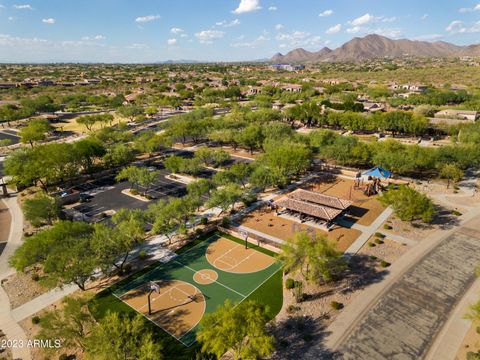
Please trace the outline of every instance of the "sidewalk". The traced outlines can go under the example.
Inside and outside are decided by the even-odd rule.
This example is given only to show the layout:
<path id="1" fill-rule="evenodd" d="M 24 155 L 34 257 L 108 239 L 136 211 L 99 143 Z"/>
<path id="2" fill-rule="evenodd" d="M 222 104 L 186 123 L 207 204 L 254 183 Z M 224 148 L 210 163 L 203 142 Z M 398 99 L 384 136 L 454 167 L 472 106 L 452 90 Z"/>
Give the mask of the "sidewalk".
<path id="1" fill-rule="evenodd" d="M 4 279 L 16 271 L 8 265 L 8 260 L 22 242 L 23 230 L 23 215 L 17 201 L 16 195 L 4 199 L 6 205 L 9 209 L 11 216 L 11 223 L 9 239 L 7 244 L 0 258 L 0 280 Z M 27 340 L 26 334 L 13 317 L 10 311 L 10 302 L 8 296 L 1 285 L 0 287 L 0 328 L 5 334 L 8 340 L 12 340 L 23 341 L 25 344 Z M 31 356 L 29 348 L 25 347 L 19 347 L 15 348 L 11 348 L 13 359 L 30 360 Z"/>

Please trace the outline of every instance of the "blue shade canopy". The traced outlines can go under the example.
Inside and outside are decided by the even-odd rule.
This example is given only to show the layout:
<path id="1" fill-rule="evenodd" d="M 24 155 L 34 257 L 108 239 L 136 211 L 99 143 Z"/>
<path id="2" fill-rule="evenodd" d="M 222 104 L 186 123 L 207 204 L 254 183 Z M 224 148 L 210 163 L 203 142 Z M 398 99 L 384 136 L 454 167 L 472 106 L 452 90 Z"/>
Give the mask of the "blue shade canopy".
<path id="1" fill-rule="evenodd" d="M 389 171 L 380 167 L 375 167 L 371 169 L 366 171 L 361 175 L 365 176 L 369 176 L 382 179 L 387 179 L 392 177 L 392 173 Z"/>

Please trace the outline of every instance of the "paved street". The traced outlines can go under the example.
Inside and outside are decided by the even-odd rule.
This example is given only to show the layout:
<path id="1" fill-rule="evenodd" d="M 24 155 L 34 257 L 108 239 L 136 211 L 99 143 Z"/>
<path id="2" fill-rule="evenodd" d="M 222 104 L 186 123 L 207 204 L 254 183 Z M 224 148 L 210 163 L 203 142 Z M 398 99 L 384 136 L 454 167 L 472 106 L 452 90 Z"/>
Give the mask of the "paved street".
<path id="1" fill-rule="evenodd" d="M 475 278 L 474 271 L 475 266 L 480 262 L 480 231 L 475 230 L 471 224 L 463 227 L 445 239 L 440 244 L 402 276 L 379 300 L 356 326 L 339 348 L 339 354 L 335 354 L 335 358 L 350 359 L 380 360 L 389 359 L 419 359 L 425 356 L 435 337 L 446 321 L 455 304 L 472 283 Z"/>

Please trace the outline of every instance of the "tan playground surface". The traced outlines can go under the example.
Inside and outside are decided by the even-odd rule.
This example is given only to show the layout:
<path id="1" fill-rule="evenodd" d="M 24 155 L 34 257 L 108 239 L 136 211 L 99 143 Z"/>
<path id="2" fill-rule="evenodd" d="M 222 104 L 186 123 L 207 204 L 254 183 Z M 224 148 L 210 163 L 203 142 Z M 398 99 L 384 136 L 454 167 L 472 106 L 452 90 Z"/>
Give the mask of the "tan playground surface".
<path id="1" fill-rule="evenodd" d="M 336 177 L 319 177 L 313 182 L 306 186 L 306 189 L 312 191 L 322 193 L 326 195 L 335 196 L 353 201 L 353 204 L 349 210 L 350 216 L 357 224 L 368 226 L 372 224 L 383 211 L 385 209 L 377 199 L 377 196 L 371 196 L 369 197 L 363 194 L 363 191 L 353 189 L 354 181 Z"/>
<path id="2" fill-rule="evenodd" d="M 191 284 L 178 280 L 158 281 L 157 283 L 160 287 L 160 293 L 152 292 L 151 301 L 152 314 L 148 315 L 148 294 L 150 291 L 149 283 L 146 283 L 124 294 L 121 298 L 126 303 L 178 339 L 188 332 L 199 323 L 205 311 L 206 305 L 205 298 L 198 288 Z"/>
<path id="3" fill-rule="evenodd" d="M 209 246 L 207 250 L 206 257 L 209 263 L 216 268 L 227 272 L 236 273 L 249 273 L 261 271 L 272 265 L 275 261 L 275 259 L 271 257 L 250 248 L 246 249 L 244 245 L 236 243 L 230 240 L 224 238 L 220 238 Z"/>

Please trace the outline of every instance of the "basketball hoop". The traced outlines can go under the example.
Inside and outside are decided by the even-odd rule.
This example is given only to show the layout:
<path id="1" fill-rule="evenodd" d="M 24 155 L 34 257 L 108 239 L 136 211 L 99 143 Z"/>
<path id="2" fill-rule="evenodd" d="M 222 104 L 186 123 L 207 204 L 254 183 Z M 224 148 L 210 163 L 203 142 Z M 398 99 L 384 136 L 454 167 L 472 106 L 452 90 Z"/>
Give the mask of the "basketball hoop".
<path id="1" fill-rule="evenodd" d="M 160 291 L 160 286 L 156 283 L 152 281 L 150 283 L 150 290 L 147 297 L 148 303 L 148 314 L 150 315 L 152 314 L 151 305 L 151 296 L 153 292 L 157 292 L 159 295 Z"/>

